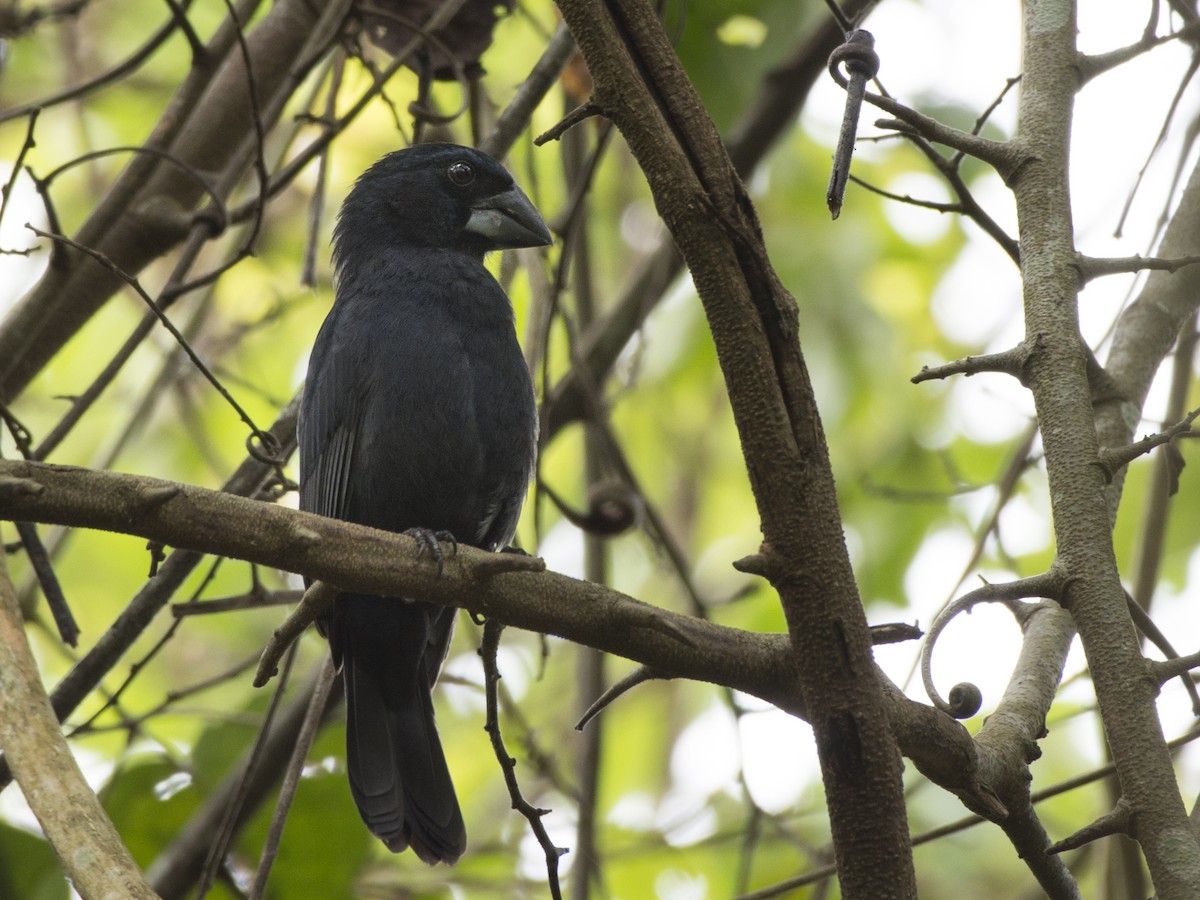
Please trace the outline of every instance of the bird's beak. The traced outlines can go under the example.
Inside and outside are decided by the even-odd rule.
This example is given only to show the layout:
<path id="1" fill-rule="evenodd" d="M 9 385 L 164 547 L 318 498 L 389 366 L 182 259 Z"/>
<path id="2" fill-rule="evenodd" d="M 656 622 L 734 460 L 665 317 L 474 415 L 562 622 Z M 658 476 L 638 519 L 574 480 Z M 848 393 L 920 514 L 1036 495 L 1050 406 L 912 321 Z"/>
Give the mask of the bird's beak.
<path id="1" fill-rule="evenodd" d="M 514 186 L 510 189 L 475 202 L 465 230 L 485 238 L 493 248 L 498 249 L 544 246 L 552 243 L 551 233 L 540 215 L 529 199 L 519 187 Z"/>

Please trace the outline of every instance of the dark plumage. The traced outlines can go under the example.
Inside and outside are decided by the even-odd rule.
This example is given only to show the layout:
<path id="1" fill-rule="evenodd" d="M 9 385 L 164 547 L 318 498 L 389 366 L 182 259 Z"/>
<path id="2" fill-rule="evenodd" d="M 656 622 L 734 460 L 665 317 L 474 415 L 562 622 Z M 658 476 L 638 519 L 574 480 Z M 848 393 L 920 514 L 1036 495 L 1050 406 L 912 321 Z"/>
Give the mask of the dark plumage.
<path id="1" fill-rule="evenodd" d="M 317 513 L 394 531 L 448 532 L 458 541 L 488 550 L 502 549 L 512 539 L 535 459 L 537 422 L 532 383 L 516 338 L 510 300 L 482 263 L 487 250 L 548 244 L 552 237 L 535 209 L 498 162 L 474 149 L 430 143 L 388 154 L 361 176 L 343 204 L 334 236 L 336 298 L 311 354 L 299 421 L 301 508 Z M 455 862 L 466 848 L 464 824 L 436 729 L 430 691 L 446 655 L 456 610 L 403 599 L 341 594 L 320 626 L 344 675 L 347 702 L 347 761 L 351 791 L 366 825 L 395 853 L 410 846 L 426 863 Z"/>

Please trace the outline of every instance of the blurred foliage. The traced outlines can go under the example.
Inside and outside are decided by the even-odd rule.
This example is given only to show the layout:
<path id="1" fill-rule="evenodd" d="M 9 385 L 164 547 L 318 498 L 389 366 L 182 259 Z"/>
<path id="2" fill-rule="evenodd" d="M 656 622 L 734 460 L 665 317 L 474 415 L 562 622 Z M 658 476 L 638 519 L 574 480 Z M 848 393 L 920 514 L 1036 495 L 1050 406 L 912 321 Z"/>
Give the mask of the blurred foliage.
<path id="1" fill-rule="evenodd" d="M 799 126 L 787 135 L 750 183 L 778 274 L 799 302 L 802 341 L 821 402 L 853 558 L 871 621 L 927 619 L 956 579 L 1033 575 L 1053 559 L 1043 474 L 1035 459 L 1017 483 L 1019 550 L 1006 552 L 1004 528 L 986 539 L 977 566 L 969 553 L 1024 430 L 1029 410 L 1018 407 L 1012 425 L 981 435 L 963 425 L 964 407 L 980 402 L 980 381 L 910 385 L 921 365 L 988 349 L 999 331 L 969 345 L 950 334 L 932 312 L 930 298 L 969 240 L 957 219 L 930 240 L 910 240 L 887 216 L 894 202 L 852 185 L 843 217 L 832 228 L 823 201 L 830 150 Z M 604 712 L 599 822 L 605 897 L 723 897 L 780 882 L 829 861 L 827 825 L 811 748 L 786 741 L 788 717 L 707 685 L 666 681 L 640 687 Z M 759 545 L 757 519 L 703 311 L 686 280 L 672 290 L 622 357 L 609 386 L 612 428 L 650 503 L 683 553 L 709 616 L 722 624 L 770 632 L 785 627 L 774 594 L 728 565 Z M 162 706 L 171 693 L 231 671 L 257 654 L 282 613 L 277 609 L 186 617 L 160 653 L 152 649 L 173 622 L 166 611 L 103 684 L 106 696 L 135 673 L 118 702 L 75 739 L 82 762 L 139 863 L 150 865 L 247 750 L 267 701 L 244 672 Z M 477 628 L 463 619 L 439 694 L 439 725 L 467 820 L 472 847 L 456 869 L 427 871 L 409 854 L 394 859 L 363 830 L 345 787 L 341 726 L 324 729 L 309 759 L 269 887 L 269 897 L 543 897 L 544 867 L 523 820 L 513 813 L 485 735 Z M 395 108 L 377 100 L 333 145 L 325 203 L 314 239 L 307 225 L 317 178 L 310 170 L 269 206 L 253 256 L 172 309 L 172 318 L 262 428 L 299 387 L 309 347 L 332 298 L 327 247 L 338 200 L 361 170 L 412 133 L 403 109 L 417 82 L 404 70 L 387 87 Z M 51 459 L 55 462 L 113 468 L 217 488 L 244 456 L 245 425 L 157 331 Z M 572 726 L 586 702 L 575 696 L 577 650 L 561 641 L 509 631 L 500 668 L 521 715 L 505 715 L 506 737 L 527 797 L 554 810 L 545 821 L 558 845 L 572 846 L 578 737 Z M 668 3 L 667 21 L 685 65 L 719 128 L 730 127 L 758 91 L 761 77 L 813 28 L 824 7 L 781 0 Z M 168 14 L 162 3 L 95 1 L 78 18 L 48 23 L 11 43 L 0 83 L 0 110 L 44 97 L 121 62 Z M 41 177 L 87 151 L 143 142 L 190 64 L 187 42 L 177 33 L 135 73 L 90 96 L 44 110 L 26 163 Z M 600 164 L 588 207 L 595 289 L 602 315 L 654 241 L 652 206 L 635 164 L 617 138 Z M 144 583 L 149 562 L 144 542 L 123 536 L 44 529 L 87 649 Z M 144 315 L 140 299 L 126 291 L 94 318 L 22 396 L 13 411 L 37 437 L 44 436 Z M 917 850 L 922 896 L 1016 896 L 1032 882 L 996 830 L 978 827 Z M 11 788 L 0 801 L 0 896 L 53 900 L 67 895 L 53 858 Z M 502 107 L 557 23 L 551 4 L 535 0 L 501 22 L 484 61 L 489 99 Z M 650 603 L 693 610 L 665 552 L 642 532 L 611 541 L 612 584 Z M 83 163 L 53 183 L 52 196 L 64 231 L 76 229 L 128 158 L 122 153 Z M 561 572 L 581 573 L 582 540 L 544 497 L 536 497 L 522 522 L 521 539 Z M 514 170 L 552 222 L 567 204 L 559 144 L 535 149 L 526 138 L 509 157 Z M 297 584 L 292 577 L 230 561 L 188 580 L 177 602 Z M 566 428 L 543 453 L 541 478 L 576 505 L 583 506 L 582 428 Z M 1170 591 L 1182 590 L 1200 531 L 1200 504 L 1176 504 L 1162 574 Z M 856 161 L 855 174 L 880 188 L 928 165 L 915 151 L 892 141 Z M 1148 465 L 1132 469 L 1115 535 L 1123 566 L 1138 557 Z M 959 802 L 911 774 L 913 833 L 965 815 Z M 0 258 L 0 315 L 48 257 L 44 243 L 33 256 Z M 267 802 L 238 840 L 231 870 L 252 873 L 274 803 Z M 30 629 L 48 685 L 56 683 L 75 657 L 41 628 Z M 6 247 L 29 239 L 9 223 L 45 221 L 22 176 L 5 224 Z M 1064 834 L 1106 805 L 1097 790 L 1054 800 Z M 570 330 L 560 319 L 550 335 L 544 383 L 554 384 L 570 367 Z M 1049 782 L 1079 772 L 1074 748 L 1051 741 L 1037 774 Z M 30 619 L 49 620 L 23 558 L 12 565 Z M 684 753 L 681 737 L 715 706 L 726 712 L 704 735 L 705 753 Z M 532 291 L 523 273 L 510 286 L 520 334 L 527 335 Z M 768 760 L 776 787 L 754 790 L 739 768 L 749 756 Z M 199 3 L 188 10 L 195 29 L 207 36 L 226 15 L 222 4 Z M 244 225 L 212 244 L 199 268 L 214 268 L 245 239 Z M 14 159 L 25 136 L 23 119 L 0 124 L 0 160 Z M 534 135 L 556 123 L 567 103 L 554 93 L 534 115 Z M 310 672 L 322 659 L 324 642 L 310 634 L 303 641 L 296 672 Z M 266 153 L 273 166 L 311 134 L 299 123 L 297 141 L 271 135 Z M 311 238 L 319 261 L 316 286 L 301 284 L 302 262 Z M 774 745 L 752 746 L 748 719 L 769 720 Z M 459 85 L 437 85 L 434 99 L 447 110 L 460 106 Z M 979 111 L 942 106 L 938 115 L 969 127 Z M 350 98 L 370 79 L 352 62 L 343 87 Z M 141 275 L 151 292 L 170 274 L 165 260 Z M 105 702 L 94 697 L 69 722 L 77 726 Z M 471 132 L 460 122 L 446 136 L 467 143 Z M 610 680 L 633 667 L 612 659 Z M 209 897 L 238 896 L 220 883 Z M 308 89 L 324 104 L 325 82 Z"/>

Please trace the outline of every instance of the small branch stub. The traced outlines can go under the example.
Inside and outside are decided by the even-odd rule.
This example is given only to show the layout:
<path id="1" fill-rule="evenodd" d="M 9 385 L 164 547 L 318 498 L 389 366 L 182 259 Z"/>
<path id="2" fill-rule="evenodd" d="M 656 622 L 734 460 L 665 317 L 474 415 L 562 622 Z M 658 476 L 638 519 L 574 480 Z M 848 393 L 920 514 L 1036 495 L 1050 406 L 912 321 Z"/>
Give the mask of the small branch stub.
<path id="1" fill-rule="evenodd" d="M 1096 461 L 1104 473 L 1107 482 L 1111 482 L 1116 473 L 1123 467 L 1139 457 L 1164 444 L 1169 445 L 1179 436 L 1190 433 L 1194 422 L 1200 415 L 1200 408 L 1196 408 L 1180 421 L 1162 431 L 1148 436 L 1138 441 L 1119 447 L 1101 450 Z M 1170 461 L 1181 470 L 1184 464 L 1181 457 Z M 1177 476 L 1172 485 L 1171 496 L 1175 493 L 1178 487 Z"/>
<path id="2" fill-rule="evenodd" d="M 329 609 L 338 593 L 337 589 L 323 582 L 317 581 L 308 588 L 296 609 L 275 629 L 261 656 L 254 681 L 254 687 L 263 687 L 277 674 L 279 662 L 286 651 L 308 626 Z"/>
<path id="3" fill-rule="evenodd" d="M 1098 839 L 1116 834 L 1133 835 L 1133 813 L 1129 802 L 1122 796 L 1110 811 L 1075 833 L 1053 844 L 1048 848 L 1050 853 L 1061 853 L 1080 848 Z"/>
<path id="4" fill-rule="evenodd" d="M 1033 352 L 1041 346 L 1041 335 L 1036 335 L 1031 339 L 1025 340 L 1008 350 L 997 353 L 966 357 L 941 365 L 932 367 L 924 366 L 919 373 L 910 379 L 911 383 L 918 384 L 927 381 L 944 379 L 954 375 L 962 374 L 968 377 L 983 372 L 991 372 L 1011 375 L 1026 386 L 1027 367 Z"/>

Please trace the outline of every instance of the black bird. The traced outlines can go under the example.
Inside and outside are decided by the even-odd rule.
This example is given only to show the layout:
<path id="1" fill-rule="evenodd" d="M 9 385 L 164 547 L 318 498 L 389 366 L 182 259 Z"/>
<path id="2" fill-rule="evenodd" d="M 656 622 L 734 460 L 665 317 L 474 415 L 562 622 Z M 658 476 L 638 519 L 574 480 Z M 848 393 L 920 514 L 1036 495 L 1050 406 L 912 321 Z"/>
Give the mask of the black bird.
<path id="1" fill-rule="evenodd" d="M 310 360 L 299 420 L 301 509 L 392 531 L 410 531 L 438 556 L 438 537 L 496 551 L 512 541 L 536 453 L 537 415 L 530 376 L 517 340 L 510 299 L 482 263 L 485 251 L 550 244 L 552 235 L 529 200 L 498 161 L 474 149 L 448 144 L 426 144 L 387 154 L 360 177 L 342 205 L 334 236 L 335 302 L 319 333 Z M 366 825 L 395 853 L 411 847 L 425 863 L 455 863 L 467 846 L 464 824 L 435 725 L 431 691 L 447 653 L 457 610 L 401 599 L 341 593 L 320 627 L 343 674 L 347 704 L 347 762 L 351 791 Z"/>

